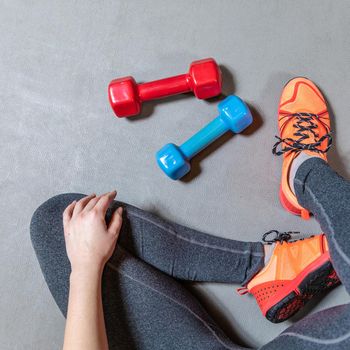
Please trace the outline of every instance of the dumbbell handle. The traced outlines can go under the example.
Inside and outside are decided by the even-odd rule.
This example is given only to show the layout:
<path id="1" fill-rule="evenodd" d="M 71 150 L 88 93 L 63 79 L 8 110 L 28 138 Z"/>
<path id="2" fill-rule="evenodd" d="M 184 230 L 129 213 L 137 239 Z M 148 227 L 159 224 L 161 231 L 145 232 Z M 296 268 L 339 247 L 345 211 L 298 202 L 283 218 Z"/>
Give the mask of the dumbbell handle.
<path id="1" fill-rule="evenodd" d="M 230 129 L 220 115 L 210 122 L 180 146 L 180 149 L 184 155 L 187 159 L 191 159 L 193 157 L 215 140 Z"/>
<path id="2" fill-rule="evenodd" d="M 170 95 L 174 95 L 188 92 L 192 90 L 192 81 L 191 77 L 188 73 L 171 77 L 149 82 L 138 84 L 138 94 L 141 101 L 146 101 L 160 98 L 165 97 Z"/>

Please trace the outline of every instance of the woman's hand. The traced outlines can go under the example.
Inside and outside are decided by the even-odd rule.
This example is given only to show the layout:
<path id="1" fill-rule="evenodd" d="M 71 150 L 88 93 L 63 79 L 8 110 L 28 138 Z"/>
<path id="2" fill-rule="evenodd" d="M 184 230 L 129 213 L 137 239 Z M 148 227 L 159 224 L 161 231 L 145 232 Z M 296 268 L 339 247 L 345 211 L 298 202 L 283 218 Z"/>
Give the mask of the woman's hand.
<path id="1" fill-rule="evenodd" d="M 72 271 L 70 279 L 69 297 L 64 345 L 64 350 L 81 349 L 108 349 L 108 343 L 105 328 L 102 301 L 101 284 L 103 267 L 114 251 L 122 223 L 122 207 L 119 208 L 114 212 L 108 227 L 105 220 L 106 211 L 116 195 L 116 190 L 98 197 L 94 194 L 73 202 L 66 208 L 63 214 L 63 223 L 67 254 L 71 264 Z"/>
<path id="2" fill-rule="evenodd" d="M 72 272 L 77 270 L 81 271 L 94 269 L 95 270 L 102 271 L 105 264 L 114 251 L 122 223 L 122 207 L 120 207 L 114 212 L 108 227 L 105 220 L 106 211 L 116 195 L 116 190 L 100 196 L 92 195 L 82 198 L 81 200 L 72 202 L 65 210 L 63 214 L 63 223 L 67 254 L 71 264 Z"/>

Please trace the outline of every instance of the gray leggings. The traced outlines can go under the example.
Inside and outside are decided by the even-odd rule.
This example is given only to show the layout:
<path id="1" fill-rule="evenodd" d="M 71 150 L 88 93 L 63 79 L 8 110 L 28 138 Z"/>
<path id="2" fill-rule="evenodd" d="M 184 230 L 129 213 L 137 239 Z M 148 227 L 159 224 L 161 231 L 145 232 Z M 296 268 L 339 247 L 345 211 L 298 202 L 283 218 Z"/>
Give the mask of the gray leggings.
<path id="1" fill-rule="evenodd" d="M 123 224 L 117 248 L 104 271 L 102 292 L 107 333 L 110 349 L 153 349 L 199 349 L 244 349 L 245 347 L 236 344 L 220 329 L 194 296 L 186 289 L 180 280 L 244 283 L 263 267 L 264 256 L 262 244 L 257 242 L 241 242 L 213 236 L 173 223 L 168 222 L 152 214 L 126 204 L 115 202 L 107 214 L 107 222 L 116 206 L 122 205 L 125 209 Z M 299 202 L 312 211 L 328 237 L 333 263 L 348 292 L 350 289 L 350 244 L 347 230 L 350 226 L 350 184 L 331 170 L 327 164 L 319 159 L 310 159 L 302 164 L 296 175 L 295 186 Z M 47 284 L 61 312 L 66 315 L 68 298 L 70 266 L 66 253 L 62 225 L 62 212 L 69 203 L 84 196 L 80 194 L 63 194 L 52 198 L 40 206 L 33 215 L 31 226 L 31 239 Z M 350 305 L 340 305 L 306 317 L 286 330 L 271 342 L 265 345 L 263 349 L 350 349 Z"/>

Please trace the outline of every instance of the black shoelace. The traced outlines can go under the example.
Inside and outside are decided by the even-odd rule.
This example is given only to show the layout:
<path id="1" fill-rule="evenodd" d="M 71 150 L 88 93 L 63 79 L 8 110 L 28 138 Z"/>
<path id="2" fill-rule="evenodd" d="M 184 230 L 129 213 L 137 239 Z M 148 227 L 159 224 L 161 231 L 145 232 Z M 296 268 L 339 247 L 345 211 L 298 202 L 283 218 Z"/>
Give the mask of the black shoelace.
<path id="1" fill-rule="evenodd" d="M 284 242 L 288 242 L 292 237 L 292 235 L 297 235 L 301 233 L 297 231 L 294 231 L 280 232 L 277 230 L 270 230 L 264 234 L 262 240 L 264 243 L 271 244 L 277 242 L 283 243 Z M 273 236 L 271 237 L 273 238 L 268 238 L 268 237 L 273 234 L 275 235 Z"/>
<path id="2" fill-rule="evenodd" d="M 312 121 L 317 118 L 326 128 L 328 131 L 328 127 L 318 118 L 320 117 L 316 114 L 306 113 L 293 113 L 295 114 L 286 115 L 286 117 L 296 117 L 297 119 L 296 123 L 292 125 L 299 130 L 293 134 L 299 137 L 297 140 L 290 138 L 285 138 L 283 139 L 278 136 L 274 136 L 279 140 L 273 145 L 272 153 L 278 156 L 288 151 L 297 152 L 305 150 L 308 150 L 320 153 L 326 153 L 332 145 L 332 137 L 330 132 L 324 135 L 320 139 L 319 136 L 314 129 L 317 129 L 317 125 Z M 301 142 L 310 137 L 310 131 L 314 137 L 317 141 L 313 143 L 305 144 Z M 327 140 L 327 146 L 325 150 L 319 148 L 323 141 Z M 277 147 L 284 144 L 285 147 L 281 146 L 281 148 L 278 152 Z"/>

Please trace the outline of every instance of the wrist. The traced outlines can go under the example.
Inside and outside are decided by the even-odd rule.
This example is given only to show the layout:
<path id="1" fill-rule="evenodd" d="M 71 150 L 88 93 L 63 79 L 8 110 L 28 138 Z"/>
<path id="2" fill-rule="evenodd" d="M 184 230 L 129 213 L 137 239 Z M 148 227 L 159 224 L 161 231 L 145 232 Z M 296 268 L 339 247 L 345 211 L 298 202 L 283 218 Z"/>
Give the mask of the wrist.
<path id="1" fill-rule="evenodd" d="M 96 280 L 100 280 L 102 276 L 103 270 L 103 266 L 91 266 L 87 267 L 79 266 L 72 266 L 72 268 L 70 276 L 70 282 L 90 282 Z"/>

